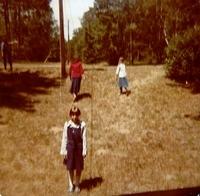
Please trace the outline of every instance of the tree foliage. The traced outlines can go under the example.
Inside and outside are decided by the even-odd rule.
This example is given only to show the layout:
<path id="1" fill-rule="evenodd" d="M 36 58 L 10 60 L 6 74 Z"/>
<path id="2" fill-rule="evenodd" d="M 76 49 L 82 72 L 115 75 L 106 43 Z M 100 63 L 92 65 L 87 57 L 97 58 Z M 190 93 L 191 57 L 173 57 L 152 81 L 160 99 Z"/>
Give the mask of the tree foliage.
<path id="1" fill-rule="evenodd" d="M 2 37 L 7 37 L 7 39 L 11 41 L 15 40 L 17 44 L 12 45 L 14 57 L 18 59 L 24 59 L 28 60 L 41 61 L 45 59 L 51 48 L 51 44 L 54 37 L 54 21 L 52 15 L 52 10 L 50 7 L 50 0 L 2 0 L 0 5 L 1 9 L 1 15 L 3 16 L 4 20 L 3 30 L 0 31 Z"/>
<path id="2" fill-rule="evenodd" d="M 170 41 L 168 47 L 166 48 L 167 54 L 167 72 L 168 76 L 181 81 L 186 81 L 184 80 L 190 81 L 199 80 L 200 76 L 200 65 L 199 61 L 200 51 L 200 38 L 199 40 L 200 34 L 200 0 L 175 0 L 177 1 L 168 0 L 166 3 L 167 7 L 171 12 L 166 12 L 166 20 L 168 36 Z"/>
<path id="3" fill-rule="evenodd" d="M 167 63 L 167 70 L 168 76 L 175 78 L 185 77 L 190 78 L 195 78 L 199 77 L 199 64 L 197 60 L 199 57 L 199 41 L 200 9 L 200 0 L 95 0 L 94 5 L 84 16 L 82 22 L 82 26 L 75 35 L 72 41 L 73 48 L 78 48 L 77 52 L 80 52 L 85 59 L 85 61 L 90 63 L 104 60 L 111 64 L 116 64 L 118 60 L 119 56 L 123 56 L 131 63 L 138 61 L 148 63 Z"/>
<path id="4" fill-rule="evenodd" d="M 200 38 L 199 40 L 200 34 L 200 26 L 197 26 L 193 29 L 190 28 L 183 33 L 178 35 L 172 39 L 169 46 L 167 50 L 168 57 L 167 68 L 167 72 L 169 76 L 176 79 L 186 81 L 184 80 L 191 81 L 198 79 L 200 75 L 200 67 L 199 63 L 200 51 Z"/>
<path id="5" fill-rule="evenodd" d="M 164 19 L 162 18 L 161 1 L 151 0 L 146 1 L 138 0 L 95 0 L 94 5 L 84 16 L 82 22 L 82 26 L 83 32 L 80 37 L 77 38 L 75 34 L 74 40 L 80 39 L 85 40 L 79 48 L 85 51 L 84 56 L 87 61 L 90 62 L 102 60 L 106 60 L 111 64 L 116 64 L 118 60 L 119 56 L 123 56 L 130 61 L 137 60 L 145 60 L 158 62 L 162 62 L 165 57 L 165 38 L 163 32 Z"/>
<path id="6" fill-rule="evenodd" d="M 94 6 L 89 9 L 84 15 L 81 22 L 82 26 L 74 32 L 73 39 L 68 42 L 67 57 L 77 56 L 82 57 L 86 63 L 93 63 L 101 61 L 106 61 L 110 64 L 117 64 L 119 56 L 123 56 L 130 63 L 142 62 L 145 63 L 166 63 L 167 72 L 168 76 L 175 78 L 186 78 L 191 80 L 191 78 L 200 78 L 199 50 L 200 20 L 200 0 L 94 0 Z M 50 0 L 0 0 L 0 7 L 0 36 L 6 33 L 8 38 L 12 40 L 17 40 L 17 44 L 14 47 L 14 54 L 18 59 L 35 60 L 43 60 L 52 53 L 55 59 L 59 57 L 58 29 L 52 16 L 52 11 L 50 7 Z"/>

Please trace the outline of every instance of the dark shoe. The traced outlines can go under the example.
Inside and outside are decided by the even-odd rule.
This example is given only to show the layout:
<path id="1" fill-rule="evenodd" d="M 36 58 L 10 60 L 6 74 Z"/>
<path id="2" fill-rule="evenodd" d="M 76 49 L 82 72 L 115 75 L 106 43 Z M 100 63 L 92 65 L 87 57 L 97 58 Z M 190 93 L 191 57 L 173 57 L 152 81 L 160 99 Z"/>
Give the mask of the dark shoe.
<path id="1" fill-rule="evenodd" d="M 129 90 L 128 91 L 127 89 L 126 94 L 128 97 L 131 93 L 131 91 Z"/>

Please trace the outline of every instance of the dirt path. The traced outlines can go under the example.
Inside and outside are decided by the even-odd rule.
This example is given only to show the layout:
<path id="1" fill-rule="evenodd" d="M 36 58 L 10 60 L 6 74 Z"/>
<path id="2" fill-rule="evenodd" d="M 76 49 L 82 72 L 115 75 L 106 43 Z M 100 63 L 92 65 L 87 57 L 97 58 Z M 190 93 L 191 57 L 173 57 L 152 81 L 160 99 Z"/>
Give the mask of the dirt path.
<path id="1" fill-rule="evenodd" d="M 192 94 L 190 90 L 182 87 L 164 77 L 164 71 L 162 66 L 148 66 L 128 67 L 128 75 L 131 92 L 129 97 L 119 95 L 119 91 L 115 81 L 115 67 L 107 67 L 103 65 L 86 66 L 86 79 L 82 82 L 81 98 L 77 103 L 82 112 L 82 118 L 87 122 L 88 136 L 88 155 L 85 162 L 85 168 L 82 178 L 82 190 L 81 195 L 115 195 L 148 191 L 198 186 L 200 182 L 200 160 L 199 156 L 200 148 L 199 142 L 200 130 L 200 94 Z M 1 104 L 0 127 L 1 141 L 0 145 L 1 155 L 1 165 L 0 194 L 7 196 L 18 195 L 57 196 L 66 195 L 66 174 L 62 162 L 62 158 L 59 154 L 62 131 L 62 127 L 72 103 L 72 98 L 68 92 L 70 84 L 69 79 L 60 82 L 58 66 L 49 65 L 45 68 L 34 63 L 34 66 L 22 65 L 15 67 L 15 74 L 13 78 L 7 73 L 1 73 L 1 89 L 11 86 L 11 90 L 15 88 L 11 96 L 5 91 L 0 95 L 5 98 Z M 12 103 L 13 98 L 18 101 Z"/>

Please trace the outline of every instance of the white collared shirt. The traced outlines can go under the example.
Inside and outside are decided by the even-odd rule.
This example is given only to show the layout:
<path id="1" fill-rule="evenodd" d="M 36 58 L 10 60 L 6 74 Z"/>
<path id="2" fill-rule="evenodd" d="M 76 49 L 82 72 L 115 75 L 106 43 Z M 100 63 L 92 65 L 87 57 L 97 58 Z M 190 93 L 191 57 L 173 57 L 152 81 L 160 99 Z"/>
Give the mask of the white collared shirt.
<path id="1" fill-rule="evenodd" d="M 72 120 L 67 121 L 69 122 L 65 122 L 63 132 L 61 147 L 60 154 L 63 155 L 67 155 L 67 151 L 66 147 L 67 143 L 67 130 L 69 126 L 73 127 L 74 128 L 79 128 L 79 125 L 75 124 Z M 85 156 L 86 156 L 87 150 L 86 129 L 86 125 L 84 121 L 81 121 L 81 130 L 83 130 L 82 134 L 83 144 L 83 148 L 82 155 Z"/>
<path id="2" fill-rule="evenodd" d="M 127 76 L 126 71 L 125 64 L 123 63 L 119 63 L 121 64 L 118 64 L 116 71 L 116 76 L 117 74 L 119 78 L 122 78 Z"/>

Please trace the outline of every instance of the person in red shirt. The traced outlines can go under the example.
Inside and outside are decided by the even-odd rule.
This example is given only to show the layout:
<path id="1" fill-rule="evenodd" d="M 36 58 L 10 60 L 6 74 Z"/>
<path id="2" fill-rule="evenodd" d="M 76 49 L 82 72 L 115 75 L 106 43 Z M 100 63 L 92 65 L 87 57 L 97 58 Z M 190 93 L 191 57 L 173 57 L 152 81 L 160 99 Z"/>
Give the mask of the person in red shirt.
<path id="1" fill-rule="evenodd" d="M 69 74 L 71 82 L 71 87 L 70 91 L 73 96 L 73 101 L 76 101 L 78 94 L 80 90 L 81 83 L 82 77 L 84 73 L 84 71 L 82 63 L 80 59 L 78 58 L 75 59 L 70 63 Z"/>

